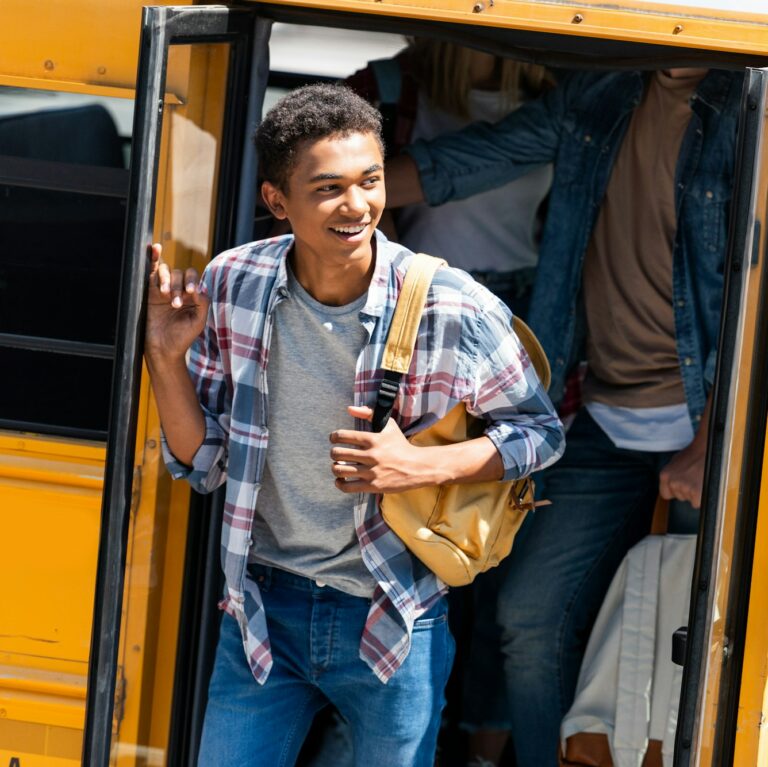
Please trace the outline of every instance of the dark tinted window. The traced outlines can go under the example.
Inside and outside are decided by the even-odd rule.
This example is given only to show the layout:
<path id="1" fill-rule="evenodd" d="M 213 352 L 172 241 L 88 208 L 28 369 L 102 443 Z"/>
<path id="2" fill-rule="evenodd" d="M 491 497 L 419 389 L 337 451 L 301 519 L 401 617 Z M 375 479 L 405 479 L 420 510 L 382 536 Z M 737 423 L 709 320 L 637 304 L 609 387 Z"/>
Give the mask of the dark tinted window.
<path id="1" fill-rule="evenodd" d="M 7 373 L 0 378 L 0 426 L 58 433 L 86 431 L 93 437 L 103 437 L 106 431 L 112 367 L 111 359 L 103 359 L 104 350 L 80 345 L 76 353 L 56 342 L 109 345 L 114 342 L 128 174 L 124 167 L 124 138 L 119 135 L 114 120 L 100 104 L 90 105 L 0 116 L 0 369 Z"/>

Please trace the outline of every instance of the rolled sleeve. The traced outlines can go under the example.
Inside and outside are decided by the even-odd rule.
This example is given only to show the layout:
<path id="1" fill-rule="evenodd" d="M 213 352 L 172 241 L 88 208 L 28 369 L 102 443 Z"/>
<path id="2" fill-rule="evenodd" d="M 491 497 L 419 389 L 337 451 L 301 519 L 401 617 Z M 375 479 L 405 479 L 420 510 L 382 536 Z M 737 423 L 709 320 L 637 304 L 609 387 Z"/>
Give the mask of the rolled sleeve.
<path id="1" fill-rule="evenodd" d="M 503 480 L 509 480 L 527 476 L 550 465 L 559 459 L 564 451 L 565 442 L 563 426 L 557 416 L 541 416 L 529 415 L 517 422 L 513 419 L 495 424 L 486 430 L 485 434 L 495 445 L 502 459 L 504 470 Z"/>
<path id="2" fill-rule="evenodd" d="M 194 489 L 202 493 L 211 492 L 226 481 L 227 473 L 227 433 L 219 424 L 216 418 L 209 413 L 204 413 L 206 428 L 205 436 L 203 442 L 194 455 L 191 467 L 179 461 L 169 448 L 164 434 L 161 434 L 161 443 L 164 460 L 168 471 L 175 480 L 186 479 Z"/>

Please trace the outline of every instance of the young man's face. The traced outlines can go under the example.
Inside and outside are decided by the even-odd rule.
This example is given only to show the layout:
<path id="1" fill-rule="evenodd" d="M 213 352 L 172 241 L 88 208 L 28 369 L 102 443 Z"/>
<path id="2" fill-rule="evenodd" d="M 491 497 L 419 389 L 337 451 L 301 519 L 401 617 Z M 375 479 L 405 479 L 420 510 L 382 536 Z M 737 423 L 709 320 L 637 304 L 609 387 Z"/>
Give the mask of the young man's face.
<path id="1" fill-rule="evenodd" d="M 281 191 L 266 181 L 262 189 L 265 200 L 276 217 L 288 219 L 294 232 L 297 257 L 317 259 L 328 264 L 371 259 L 370 242 L 385 206 L 384 163 L 380 147 L 373 133 L 353 133 L 345 136 L 333 136 L 308 143 L 300 149 L 298 159 L 288 178 L 285 189 Z"/>

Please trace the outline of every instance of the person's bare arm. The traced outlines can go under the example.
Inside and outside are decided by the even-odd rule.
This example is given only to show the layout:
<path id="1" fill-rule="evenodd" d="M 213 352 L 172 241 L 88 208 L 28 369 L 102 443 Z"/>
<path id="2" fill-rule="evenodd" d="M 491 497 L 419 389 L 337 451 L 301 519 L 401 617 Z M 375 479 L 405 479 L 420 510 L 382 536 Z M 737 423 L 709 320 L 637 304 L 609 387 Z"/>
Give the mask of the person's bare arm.
<path id="1" fill-rule="evenodd" d="M 331 466 L 337 488 L 343 492 L 390 493 L 449 483 L 457 484 L 502 479 L 504 472 L 502 459 L 494 443 L 487 436 L 447 446 L 421 447 L 412 445 L 403 434 L 394 419 L 390 419 L 382 432 L 376 433 L 351 430 L 337 430 L 331 434 Z M 355 417 L 370 421 L 372 410 L 366 407 L 348 407 L 349 413 Z"/>
<path id="2" fill-rule="evenodd" d="M 184 464 L 190 465 L 205 436 L 205 419 L 194 387 L 187 370 L 185 354 L 204 328 L 210 303 L 207 297 L 199 293 L 199 277 L 194 269 L 172 271 L 161 259 L 161 247 L 154 244 L 151 257 L 152 263 L 149 280 L 147 321 L 145 339 L 145 356 L 165 438 L 169 448 L 175 457 Z"/>
<path id="3" fill-rule="evenodd" d="M 394 208 L 424 202 L 424 197 L 417 166 L 413 159 L 408 154 L 402 154 L 394 157 L 386 163 L 385 172 L 385 179 L 387 199 L 386 208 Z"/>
<path id="4" fill-rule="evenodd" d="M 659 492 L 662 497 L 669 500 L 674 499 L 690 502 L 695 508 L 700 508 L 703 489 L 704 473 L 712 397 L 710 392 L 702 417 L 698 431 L 690 445 L 677 453 L 673 457 L 660 473 L 659 484 Z"/>

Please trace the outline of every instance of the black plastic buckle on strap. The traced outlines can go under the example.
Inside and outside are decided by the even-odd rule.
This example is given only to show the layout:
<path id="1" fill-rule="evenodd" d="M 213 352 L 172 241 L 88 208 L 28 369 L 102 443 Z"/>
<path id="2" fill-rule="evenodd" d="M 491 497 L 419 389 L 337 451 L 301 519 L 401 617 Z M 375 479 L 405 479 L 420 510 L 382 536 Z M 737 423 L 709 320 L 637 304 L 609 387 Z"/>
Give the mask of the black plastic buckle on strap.
<path id="1" fill-rule="evenodd" d="M 388 422 L 398 394 L 400 382 L 402 379 L 402 373 L 385 370 L 379 389 L 372 419 L 372 431 L 377 432 L 382 431 Z"/>

